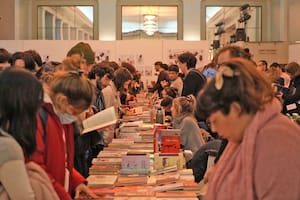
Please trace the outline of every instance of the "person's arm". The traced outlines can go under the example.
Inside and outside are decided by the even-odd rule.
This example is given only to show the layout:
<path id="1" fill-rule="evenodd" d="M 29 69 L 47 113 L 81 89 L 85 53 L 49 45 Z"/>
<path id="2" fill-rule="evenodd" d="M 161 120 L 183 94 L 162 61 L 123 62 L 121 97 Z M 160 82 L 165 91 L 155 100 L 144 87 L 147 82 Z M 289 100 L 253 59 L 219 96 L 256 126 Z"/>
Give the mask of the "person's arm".
<path id="1" fill-rule="evenodd" d="M 9 196 L 11 200 L 18 200 L 22 199 L 27 200 L 34 200 L 35 196 L 31 186 L 29 178 L 26 170 L 25 165 L 23 160 L 13 160 L 5 163 L 1 166 L 0 171 L 0 181 L 2 185 L 3 185 Z"/>

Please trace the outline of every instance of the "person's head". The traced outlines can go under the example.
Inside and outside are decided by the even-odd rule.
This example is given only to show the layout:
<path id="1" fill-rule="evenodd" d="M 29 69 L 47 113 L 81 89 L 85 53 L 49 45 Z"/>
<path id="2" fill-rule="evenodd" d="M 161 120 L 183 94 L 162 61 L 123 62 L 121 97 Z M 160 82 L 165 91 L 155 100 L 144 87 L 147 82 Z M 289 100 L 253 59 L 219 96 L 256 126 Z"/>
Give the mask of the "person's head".
<path id="1" fill-rule="evenodd" d="M 265 79 L 261 73 L 257 73 L 254 65 L 251 61 L 241 58 L 233 58 L 233 59 L 222 64 L 215 78 L 210 81 L 197 97 L 197 108 L 196 113 L 197 115 L 206 117 L 210 122 L 212 131 L 217 132 L 222 136 L 232 141 L 239 142 L 242 136 L 242 129 L 248 119 L 260 110 L 264 109 L 264 105 L 272 101 L 274 97 L 274 93 L 271 84 Z"/>
<path id="2" fill-rule="evenodd" d="M 167 96 L 171 96 L 169 97 L 176 98 L 178 94 L 178 93 L 177 89 L 173 87 L 165 87 L 162 91 L 162 98 L 165 98 Z"/>
<path id="3" fill-rule="evenodd" d="M 31 55 L 31 56 L 35 63 L 35 71 L 37 71 L 41 66 L 42 68 L 43 63 L 40 55 L 37 51 L 33 50 L 28 50 L 23 53 L 27 54 L 26 53 L 30 55 Z"/>
<path id="4" fill-rule="evenodd" d="M 172 116 L 175 117 L 182 115 L 189 114 L 194 114 L 195 106 L 195 97 L 192 95 L 187 95 L 189 96 L 184 96 L 178 97 L 173 100 L 171 111 L 172 112 Z"/>
<path id="5" fill-rule="evenodd" d="M 12 66 L 21 68 L 25 68 L 24 52 L 16 52 L 12 54 Z"/>
<path id="6" fill-rule="evenodd" d="M 82 59 L 81 65 L 81 69 L 85 71 L 85 73 L 89 73 L 87 72 L 91 69 L 89 69 L 90 66 L 95 63 L 95 53 L 92 49 L 90 45 L 88 43 L 80 42 L 78 43 L 68 51 L 67 56 L 68 57 L 74 55 L 79 55 Z"/>
<path id="7" fill-rule="evenodd" d="M 282 74 L 281 67 L 278 63 L 275 62 L 271 64 L 268 71 L 268 76 L 271 82 L 276 82 L 277 79 L 280 78 L 281 72 Z"/>
<path id="8" fill-rule="evenodd" d="M 295 62 L 290 62 L 292 63 L 288 63 L 286 67 L 285 66 L 286 72 L 291 78 L 292 80 L 295 77 L 300 75 L 300 66 L 299 64 Z"/>
<path id="9" fill-rule="evenodd" d="M 168 69 L 168 65 L 164 63 L 163 62 L 160 66 L 159 71 L 169 70 Z"/>
<path id="10" fill-rule="evenodd" d="M 56 67 L 56 71 L 62 70 L 63 71 L 83 71 L 85 70 L 80 67 L 82 66 L 81 63 L 85 63 L 84 59 L 79 55 L 77 54 L 75 54 L 65 58 L 60 65 Z"/>
<path id="11" fill-rule="evenodd" d="M 7 68 L 11 66 L 12 59 L 11 61 L 11 55 L 6 49 L 0 48 L 0 71 L 5 70 L 3 69 Z"/>
<path id="12" fill-rule="evenodd" d="M 256 69 L 261 72 L 265 72 L 268 71 L 268 65 L 267 61 L 263 60 L 259 60 L 257 63 L 257 68 Z"/>
<path id="13" fill-rule="evenodd" d="M 179 68 L 178 65 L 174 64 L 173 64 L 169 66 L 168 71 L 170 80 L 173 81 L 177 79 L 178 77 L 179 72 Z"/>
<path id="14" fill-rule="evenodd" d="M 88 75 L 88 78 L 91 80 L 95 79 L 96 80 L 96 84 L 97 88 L 101 90 L 102 89 L 109 85 L 109 84 L 113 78 L 113 69 L 110 67 L 105 63 L 99 63 L 94 65 Z"/>
<path id="15" fill-rule="evenodd" d="M 53 103 L 55 108 L 59 113 L 63 114 L 67 114 L 71 115 L 76 116 L 83 112 L 85 110 L 89 108 L 93 101 L 94 97 L 94 87 L 90 81 L 85 77 L 81 76 L 80 72 L 72 71 L 58 71 L 54 73 L 54 77 L 50 84 L 50 90 L 49 95 Z"/>
<path id="16" fill-rule="evenodd" d="M 171 96 L 167 96 L 163 98 L 161 102 L 161 106 L 165 109 L 166 113 L 168 111 L 171 111 L 172 103 L 174 98 L 170 97 Z"/>
<path id="17" fill-rule="evenodd" d="M 25 155 L 28 156 L 34 152 L 36 148 L 36 135 L 35 137 L 37 126 L 36 115 L 38 110 L 40 106 L 43 101 L 43 90 L 42 85 L 32 74 L 27 71 L 23 69 L 17 68 L 6 68 L 0 75 L 0 95 L 4 98 L 0 98 L 0 127 L 7 132 L 13 136 L 23 149 Z"/>
<path id="18" fill-rule="evenodd" d="M 120 68 L 120 67 L 117 62 L 113 61 L 109 61 L 108 64 L 109 66 L 113 68 L 114 72 L 115 71 Z"/>
<path id="19" fill-rule="evenodd" d="M 118 91 L 122 91 L 123 89 L 128 90 L 128 87 L 132 79 L 132 75 L 128 70 L 128 69 L 122 67 L 120 68 L 114 72 L 114 74 L 113 83 L 114 83 L 117 90 Z"/>
<path id="20" fill-rule="evenodd" d="M 185 53 L 180 54 L 177 59 L 178 59 L 178 64 L 182 72 L 185 74 L 187 73 L 189 69 L 197 67 L 196 66 L 197 60 L 194 54 L 193 54 L 189 52 L 185 52 Z"/>
<path id="21" fill-rule="evenodd" d="M 36 64 L 31 54 L 25 52 L 24 55 L 25 69 L 26 69 L 31 72 L 34 73 L 37 71 L 35 70 L 39 68 L 36 68 Z"/>
<path id="22" fill-rule="evenodd" d="M 157 61 L 154 63 L 155 71 L 158 72 L 160 67 L 162 63 L 161 61 Z"/>
<path id="23" fill-rule="evenodd" d="M 127 62 L 122 62 L 121 65 L 121 67 L 123 67 L 127 69 L 128 69 L 128 70 L 133 76 L 136 72 L 136 68 L 131 64 Z"/>
<path id="24" fill-rule="evenodd" d="M 217 68 L 222 64 L 225 62 L 229 61 L 232 58 L 244 58 L 249 60 L 251 59 L 251 55 L 248 53 L 244 51 L 245 50 L 238 46 L 227 46 L 222 48 L 216 53 L 216 54 L 213 59 L 213 61 L 215 64 Z"/>

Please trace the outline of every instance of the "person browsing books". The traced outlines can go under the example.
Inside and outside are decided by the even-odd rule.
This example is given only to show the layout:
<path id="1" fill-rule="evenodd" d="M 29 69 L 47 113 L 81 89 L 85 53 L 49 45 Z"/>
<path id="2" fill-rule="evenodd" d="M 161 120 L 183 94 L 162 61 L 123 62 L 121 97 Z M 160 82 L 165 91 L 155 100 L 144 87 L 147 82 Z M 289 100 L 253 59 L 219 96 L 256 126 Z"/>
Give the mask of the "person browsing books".
<path id="1" fill-rule="evenodd" d="M 38 109 L 42 103 L 43 97 L 43 91 L 42 84 L 29 72 L 22 69 L 14 68 L 8 68 L 0 73 L 0 94 L 2 98 L 0 98 L 0 199 L 7 197 L 7 199 L 16 200 L 28 200 L 41 199 L 54 200 L 58 199 L 50 181 L 43 169 L 36 164 L 32 162 L 27 163 L 25 168 L 24 157 L 28 157 L 34 153 L 37 147 L 35 133 L 36 133 L 37 123 L 36 116 Z M 38 181 L 29 174 L 29 167 L 36 169 L 35 170 L 34 176 L 40 180 Z"/>
<path id="2" fill-rule="evenodd" d="M 193 95 L 190 95 L 186 97 L 184 96 L 175 98 L 173 101 L 171 109 L 172 114 L 173 118 L 173 126 L 175 129 L 179 129 L 181 130 L 180 135 L 180 143 L 184 150 L 191 150 L 194 154 L 200 147 L 200 146 L 204 144 L 205 142 L 202 136 L 201 131 L 194 116 L 195 103 L 195 99 Z"/>
<path id="3" fill-rule="evenodd" d="M 262 74 L 257 72 L 254 63 L 243 58 L 233 58 L 221 64 L 215 78 L 208 84 L 200 94 L 197 100 L 197 111 L 207 117 L 210 122 L 212 131 L 216 132 L 224 138 L 228 139 L 228 143 L 223 153 L 215 166 L 215 170 L 210 179 L 206 199 L 228 199 L 232 200 L 239 199 L 251 200 L 256 199 L 286 199 L 293 200 L 300 199 L 300 173 L 299 175 L 300 161 L 299 157 L 300 151 L 300 129 L 298 125 L 290 120 L 285 116 L 281 114 L 281 104 L 275 96 L 271 84 L 264 78 Z"/>
<path id="4" fill-rule="evenodd" d="M 94 88 L 91 82 L 84 77 L 79 72 L 73 71 L 59 71 L 54 73 L 54 77 L 49 84 L 49 88 L 45 94 L 44 101 L 42 108 L 47 114 L 47 119 L 45 124 L 45 128 L 43 128 L 43 119 L 39 118 L 38 123 L 38 127 L 36 135 L 37 143 L 37 149 L 29 159 L 38 163 L 45 169 L 52 181 L 54 187 L 61 200 L 62 199 L 72 199 L 71 195 L 75 193 L 75 198 L 79 197 L 79 193 L 84 193 L 91 197 L 96 198 L 97 196 L 85 185 L 87 180 L 73 168 L 74 162 L 74 129 L 73 122 L 77 119 L 75 117 L 89 108 L 93 100 Z"/>

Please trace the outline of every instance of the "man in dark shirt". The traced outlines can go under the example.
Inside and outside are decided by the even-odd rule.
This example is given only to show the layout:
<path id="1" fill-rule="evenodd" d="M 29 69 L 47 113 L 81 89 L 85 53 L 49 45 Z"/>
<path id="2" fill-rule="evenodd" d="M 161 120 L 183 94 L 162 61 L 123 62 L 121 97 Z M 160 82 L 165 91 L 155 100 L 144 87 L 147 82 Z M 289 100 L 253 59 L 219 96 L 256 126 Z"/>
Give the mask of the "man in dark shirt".
<path id="1" fill-rule="evenodd" d="M 199 70 L 195 69 L 196 64 L 197 60 L 195 56 L 191 53 L 190 52 L 186 52 L 181 54 L 178 56 L 178 64 L 180 68 L 184 75 L 183 84 L 182 96 L 187 96 L 191 94 L 197 97 L 198 92 L 200 91 L 205 84 L 206 83 L 206 79 L 204 75 Z"/>

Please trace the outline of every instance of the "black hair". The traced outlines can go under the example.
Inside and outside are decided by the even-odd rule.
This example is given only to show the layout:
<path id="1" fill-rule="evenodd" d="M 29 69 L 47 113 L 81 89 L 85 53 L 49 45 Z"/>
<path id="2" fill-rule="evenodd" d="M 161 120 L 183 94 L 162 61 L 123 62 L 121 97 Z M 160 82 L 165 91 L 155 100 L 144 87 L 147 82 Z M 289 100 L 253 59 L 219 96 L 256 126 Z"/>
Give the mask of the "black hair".
<path id="1" fill-rule="evenodd" d="M 40 55 L 37 51 L 33 50 L 28 50 L 23 53 L 25 53 L 29 54 L 29 56 L 30 54 L 36 64 L 40 67 L 41 67 L 43 63 Z"/>
<path id="2" fill-rule="evenodd" d="M 179 73 L 179 69 L 178 65 L 174 64 L 173 64 L 169 66 L 168 71 L 172 71 L 178 73 Z"/>
<path id="3" fill-rule="evenodd" d="M 163 98 L 161 102 L 161 106 L 166 107 L 171 106 L 174 98 L 170 97 L 172 96 L 168 96 L 164 98 Z"/>
<path id="4" fill-rule="evenodd" d="M 29 70 L 30 71 L 35 71 L 35 62 L 32 56 L 33 55 L 31 55 L 28 53 L 24 53 L 24 57 L 25 69 Z"/>
<path id="5" fill-rule="evenodd" d="M 161 66 L 160 67 L 164 69 L 164 70 L 168 70 L 168 65 L 163 63 L 159 65 Z"/>
<path id="6" fill-rule="evenodd" d="M 278 68 L 281 68 L 280 64 L 276 62 L 275 62 L 270 65 L 270 69 L 272 67 Z"/>
<path id="7" fill-rule="evenodd" d="M 266 60 L 260 60 L 257 62 L 262 62 L 267 68 L 268 66 L 268 64 Z"/>
<path id="8" fill-rule="evenodd" d="M 161 61 L 157 61 L 153 64 L 156 65 L 161 65 L 163 63 Z"/>
<path id="9" fill-rule="evenodd" d="M 88 74 L 88 78 L 91 79 L 91 80 L 96 78 L 96 76 L 100 77 L 101 78 L 105 76 L 106 75 L 109 79 L 113 79 L 113 69 L 106 63 L 98 63 L 93 66 L 91 70 Z"/>
<path id="10" fill-rule="evenodd" d="M 183 53 L 178 56 L 178 60 L 182 63 L 186 63 L 188 69 L 193 68 L 195 68 L 197 61 L 197 60 L 194 54 L 193 54 L 189 52 L 184 52 L 186 53 Z"/>
<path id="11" fill-rule="evenodd" d="M 4 63 L 7 62 L 11 64 L 12 62 L 11 54 L 5 49 L 4 48 L 0 48 L 0 63 Z"/>
<path id="12" fill-rule="evenodd" d="M 178 92 L 177 88 L 171 87 L 165 87 L 164 89 L 168 96 L 173 97 L 171 98 L 176 98 L 178 94 Z"/>
<path id="13" fill-rule="evenodd" d="M 129 71 L 129 70 L 123 67 L 121 67 L 115 71 L 114 74 L 113 83 L 114 83 L 117 90 L 117 91 L 121 91 L 123 88 L 124 83 L 127 81 L 132 80 L 132 75 Z"/>
<path id="14" fill-rule="evenodd" d="M 13 52 L 11 59 L 12 57 L 12 64 L 14 67 L 16 60 L 20 59 L 24 60 L 24 52 L 15 52 L 14 54 Z"/>
<path id="15" fill-rule="evenodd" d="M 36 149 L 36 133 L 37 127 L 36 114 L 40 106 L 43 101 L 43 88 L 41 82 L 36 78 L 29 72 L 23 69 L 17 68 L 6 68 L 0 75 L 0 96 L 6 98 L 0 98 L 0 127 L 14 137 L 23 149 L 25 156 L 30 156 Z"/>

